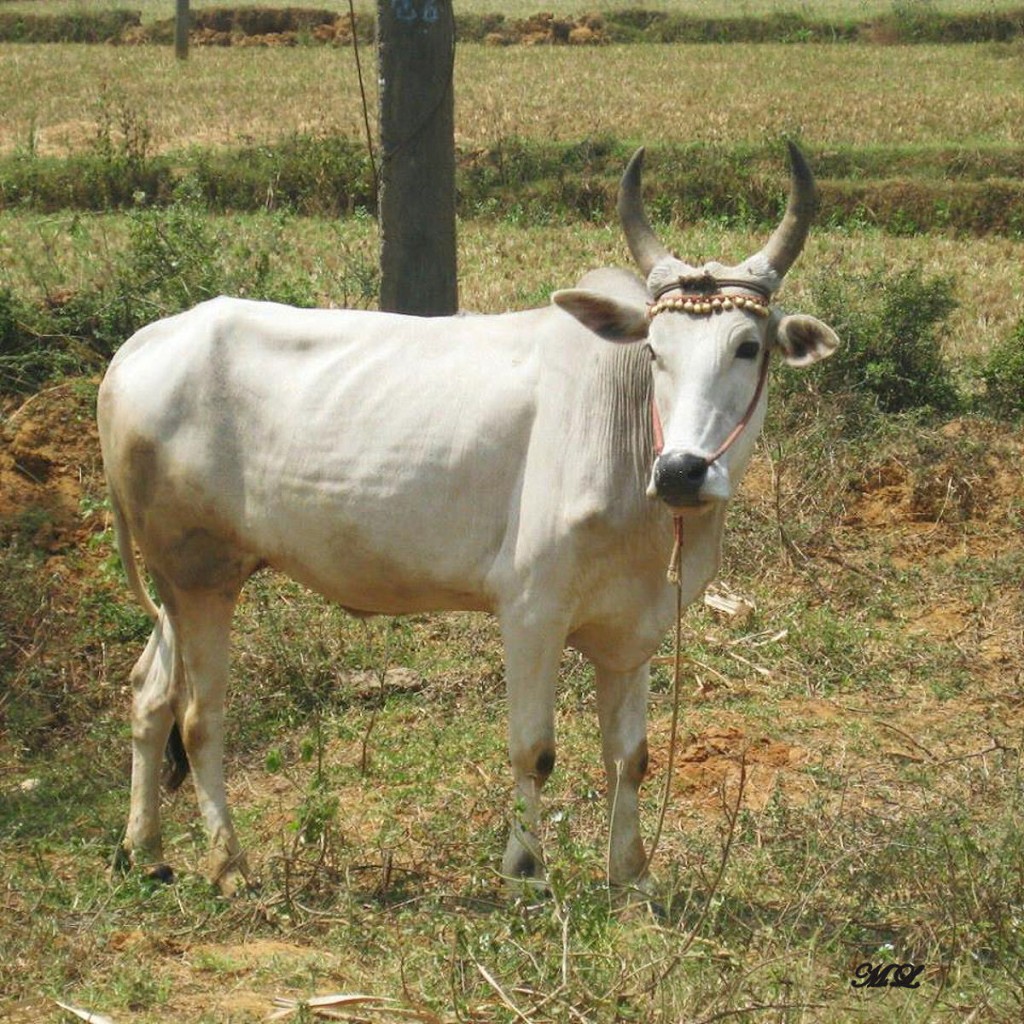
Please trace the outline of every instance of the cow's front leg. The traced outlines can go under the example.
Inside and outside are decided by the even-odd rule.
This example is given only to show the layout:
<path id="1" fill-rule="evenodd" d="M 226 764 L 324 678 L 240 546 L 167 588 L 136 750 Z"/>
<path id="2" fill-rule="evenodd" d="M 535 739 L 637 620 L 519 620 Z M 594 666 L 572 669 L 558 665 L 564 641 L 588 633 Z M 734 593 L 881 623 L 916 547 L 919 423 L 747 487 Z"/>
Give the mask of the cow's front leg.
<path id="1" fill-rule="evenodd" d="M 649 676 L 649 667 L 646 663 L 641 669 L 624 673 L 608 671 L 596 665 L 596 686 L 603 755 L 608 782 L 609 827 L 609 880 L 612 885 L 624 887 L 636 886 L 643 881 L 646 857 L 639 827 L 638 789 L 647 771 L 648 759 L 646 716 Z"/>
<path id="2" fill-rule="evenodd" d="M 541 790 L 554 768 L 555 758 L 554 704 L 558 668 L 565 637 L 561 627 L 532 628 L 503 621 L 502 628 L 505 648 L 509 751 L 515 786 L 515 802 L 512 825 L 502 864 L 502 873 L 508 879 L 543 883 L 545 876 L 543 855 L 537 829 L 539 823 Z"/>

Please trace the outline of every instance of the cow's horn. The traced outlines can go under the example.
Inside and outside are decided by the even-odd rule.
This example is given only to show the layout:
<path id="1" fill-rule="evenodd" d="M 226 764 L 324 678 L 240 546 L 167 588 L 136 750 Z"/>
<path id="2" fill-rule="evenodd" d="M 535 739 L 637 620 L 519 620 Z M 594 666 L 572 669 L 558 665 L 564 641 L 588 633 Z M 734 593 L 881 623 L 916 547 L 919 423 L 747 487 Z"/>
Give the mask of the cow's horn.
<path id="1" fill-rule="evenodd" d="M 766 260 L 781 278 L 785 275 L 802 250 L 817 208 L 818 194 L 813 174 L 800 149 L 793 142 L 788 143 L 791 166 L 791 186 L 786 210 L 780 223 L 759 255 Z"/>
<path id="2" fill-rule="evenodd" d="M 621 179 L 618 193 L 617 210 L 627 242 L 634 259 L 646 277 L 656 265 L 672 255 L 658 240 L 645 215 L 641 193 L 641 172 L 645 150 L 642 146 L 634 153 Z"/>

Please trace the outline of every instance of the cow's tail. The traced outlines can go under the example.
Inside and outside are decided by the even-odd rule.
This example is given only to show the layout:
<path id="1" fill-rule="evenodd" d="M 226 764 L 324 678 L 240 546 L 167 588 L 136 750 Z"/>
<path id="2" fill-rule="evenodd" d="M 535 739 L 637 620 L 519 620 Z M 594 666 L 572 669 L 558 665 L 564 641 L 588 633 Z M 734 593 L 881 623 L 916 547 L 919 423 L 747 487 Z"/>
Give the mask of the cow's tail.
<path id="1" fill-rule="evenodd" d="M 181 785 L 189 774 L 190 766 L 179 723 L 176 718 L 164 750 L 164 764 L 162 776 L 162 782 L 167 792 L 175 792 Z"/>
<path id="2" fill-rule="evenodd" d="M 149 618 L 155 625 L 160 617 L 160 611 L 149 594 L 141 578 L 132 545 L 132 538 L 129 526 L 117 493 L 113 487 L 107 486 L 110 497 L 117 548 L 129 585 L 130 589 Z"/>
<path id="3" fill-rule="evenodd" d="M 143 583 L 133 548 L 131 531 L 120 501 L 114 488 L 108 486 L 117 548 L 131 591 L 143 609 L 170 647 L 171 686 L 173 687 L 180 668 L 176 654 L 173 627 L 166 615 L 166 611 L 157 606 Z M 176 717 L 164 751 L 163 785 L 171 792 L 177 790 L 189 773 L 190 766 L 179 723 Z"/>

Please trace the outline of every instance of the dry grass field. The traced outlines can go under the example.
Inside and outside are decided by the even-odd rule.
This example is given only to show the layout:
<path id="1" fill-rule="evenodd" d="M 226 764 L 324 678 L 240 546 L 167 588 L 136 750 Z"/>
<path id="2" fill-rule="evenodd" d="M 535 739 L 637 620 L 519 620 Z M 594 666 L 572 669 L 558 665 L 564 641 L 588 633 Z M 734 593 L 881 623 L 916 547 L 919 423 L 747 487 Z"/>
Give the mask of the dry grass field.
<path id="1" fill-rule="evenodd" d="M 645 142 L 702 140 L 708 143 L 741 144 L 792 135 L 817 147 L 972 147 L 1021 145 L 1024 117 L 1020 45 L 1012 44 L 904 47 L 756 45 L 705 46 L 663 45 L 586 48 L 496 48 L 460 46 L 456 68 L 457 144 L 465 149 L 482 148 L 511 137 L 570 140 L 608 135 Z M 61 155 L 90 145 L 100 118 L 124 112 L 148 127 L 154 151 L 268 141 L 295 132 L 333 133 L 362 138 L 362 107 L 352 52 L 327 48 L 197 49 L 187 63 L 176 62 L 167 48 L 0 44 L 0 94 L 7 99 L 0 114 L 0 154 L 20 149 Z M 370 111 L 377 109 L 372 72 L 368 77 Z M 629 81 L 628 90 L 607 90 L 608 81 Z"/>
<path id="2" fill-rule="evenodd" d="M 1024 239 L 1015 234 L 889 233 L 861 224 L 829 227 L 827 210 L 785 287 L 783 306 L 832 316 L 851 342 L 911 267 L 958 303 L 929 336 L 964 398 L 954 411 L 881 412 L 869 398 L 870 365 L 859 383 L 773 370 L 770 420 L 730 518 L 720 588 L 746 601 L 735 616 L 706 606 L 688 609 L 680 745 L 654 875 L 663 918 L 616 907 L 604 882 L 604 799 L 590 670 L 566 653 L 558 708 L 559 756 L 543 827 L 553 891 L 544 901 L 510 897 L 496 874 L 508 817 L 502 669 L 495 625 L 474 614 L 357 622 L 272 574 L 251 581 L 237 619 L 228 742 L 230 795 L 262 887 L 234 901 L 217 898 L 202 878 L 205 844 L 189 786 L 164 802 L 167 853 L 179 871 L 172 887 L 108 870 L 127 810 L 129 671 L 147 632 L 114 557 L 92 408 L 101 366 L 0 398 L 0 1022 L 69 1024 L 58 1000 L 119 1024 L 255 1024 L 291 998 L 293 1022 L 329 1019 L 315 996 L 359 995 L 330 1019 L 381 1022 L 633 1022 L 675 1024 L 1012 1024 L 1024 1014 L 1024 426 L 986 409 L 982 365 L 1024 318 Z M 458 67 L 458 143 L 466 152 L 517 137 L 770 145 L 793 133 L 822 158 L 835 148 L 1014 151 L 1023 143 L 1019 45 L 946 47 L 760 46 L 508 50 L 462 47 Z M 159 152 L 271 142 L 296 131 L 359 135 L 350 55 L 326 49 L 200 50 L 183 66 L 158 48 L 0 46 L 0 152 L 59 156 L 92 148 L 103 123 L 145 127 Z M 263 281 L 322 304 L 372 304 L 377 233 L 367 214 L 329 221 L 280 211 L 215 216 L 186 198 L 170 209 L 111 212 L 0 210 L 0 294 L 57 314 L 164 254 L 146 310 L 154 317 L 206 282 Z M 512 212 L 460 222 L 460 298 L 468 309 L 538 305 L 588 267 L 628 260 L 619 229 L 553 209 L 547 225 L 518 223 Z M 659 224 L 667 242 L 689 259 L 737 258 L 762 242 L 760 230 L 727 221 Z M 657 666 L 651 702 L 651 778 L 644 790 L 643 822 L 653 831 L 665 782 L 671 702 L 668 669 Z M 916 988 L 854 988 L 862 963 L 920 966 Z M 892 5 L 826 0 L 792 7 L 851 12 Z M 908 339 L 923 318 L 921 298 L 900 312 Z M 55 10 L 54 1 L 1 6 Z M 67 339 L 38 337 L 41 352 Z"/>

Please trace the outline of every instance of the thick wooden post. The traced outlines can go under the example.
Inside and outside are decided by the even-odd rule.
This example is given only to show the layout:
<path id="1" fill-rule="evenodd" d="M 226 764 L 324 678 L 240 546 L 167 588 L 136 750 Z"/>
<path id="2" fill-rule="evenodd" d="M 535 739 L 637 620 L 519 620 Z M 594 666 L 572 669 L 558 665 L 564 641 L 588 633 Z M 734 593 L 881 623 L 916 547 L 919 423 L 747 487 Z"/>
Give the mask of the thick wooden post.
<path id="1" fill-rule="evenodd" d="M 422 315 L 445 315 L 458 311 L 455 220 L 454 99 L 453 95 L 454 39 L 453 0 L 378 0 L 378 60 L 380 83 L 380 129 L 381 161 L 378 204 L 381 236 L 381 280 L 380 309 Z"/>
<path id="2" fill-rule="evenodd" d="M 174 39 L 175 55 L 179 60 L 188 58 L 190 17 L 189 12 L 189 0 L 176 0 L 175 11 L 175 26 Z"/>

